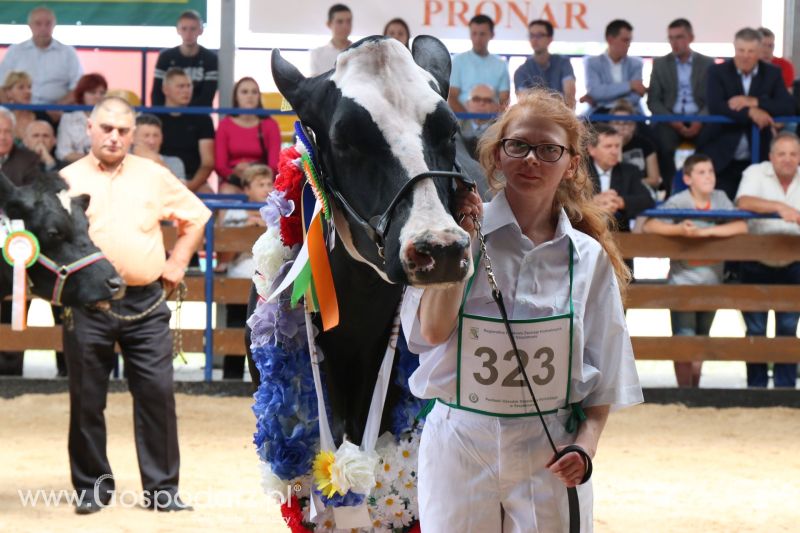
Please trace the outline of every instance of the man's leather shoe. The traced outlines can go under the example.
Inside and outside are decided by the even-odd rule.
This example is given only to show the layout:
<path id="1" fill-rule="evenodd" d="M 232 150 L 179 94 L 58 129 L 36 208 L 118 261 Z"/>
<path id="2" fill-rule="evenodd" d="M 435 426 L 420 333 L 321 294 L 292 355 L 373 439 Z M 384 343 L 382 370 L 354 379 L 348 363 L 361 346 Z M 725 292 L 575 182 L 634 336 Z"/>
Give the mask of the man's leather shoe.
<path id="1" fill-rule="evenodd" d="M 184 503 L 176 494 L 169 497 L 163 494 L 159 494 L 154 498 L 150 499 L 148 508 L 154 510 L 162 512 L 194 511 L 193 507 Z"/>
<path id="2" fill-rule="evenodd" d="M 104 506 L 102 506 L 96 502 L 92 500 L 84 500 L 76 504 L 75 509 L 75 513 L 81 515 L 93 514 L 102 510 Z"/>

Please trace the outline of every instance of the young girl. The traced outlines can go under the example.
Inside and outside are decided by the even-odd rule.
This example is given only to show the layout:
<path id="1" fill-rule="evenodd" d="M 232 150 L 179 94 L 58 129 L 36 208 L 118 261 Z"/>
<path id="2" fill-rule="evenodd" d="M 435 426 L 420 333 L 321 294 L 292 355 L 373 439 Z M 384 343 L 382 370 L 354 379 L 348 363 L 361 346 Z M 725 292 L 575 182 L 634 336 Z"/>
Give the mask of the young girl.
<path id="1" fill-rule="evenodd" d="M 620 297 L 630 275 L 608 229 L 608 217 L 592 204 L 592 183 L 580 161 L 585 128 L 557 94 L 540 89 L 525 94 L 486 131 L 479 144 L 480 163 L 497 195 L 483 206 L 475 193 L 461 193 L 458 206 L 462 227 L 473 235 L 473 256 L 479 255 L 471 216 L 482 217 L 481 228 L 520 351 L 550 433 L 558 447 L 576 443 L 593 458 L 610 409 L 643 401 Z M 578 486 L 588 467 L 581 455 L 572 451 L 556 461 L 517 367 L 517 362 L 493 300 L 481 257 L 470 280 L 447 287 L 407 290 L 401 314 L 410 349 L 420 354 L 420 366 L 409 379 L 412 392 L 419 397 L 437 400 L 424 425 L 419 454 L 419 502 L 423 531 L 552 532 L 568 530 L 567 487 Z M 579 486 L 581 531 L 592 530 L 592 500 L 591 481 Z"/>

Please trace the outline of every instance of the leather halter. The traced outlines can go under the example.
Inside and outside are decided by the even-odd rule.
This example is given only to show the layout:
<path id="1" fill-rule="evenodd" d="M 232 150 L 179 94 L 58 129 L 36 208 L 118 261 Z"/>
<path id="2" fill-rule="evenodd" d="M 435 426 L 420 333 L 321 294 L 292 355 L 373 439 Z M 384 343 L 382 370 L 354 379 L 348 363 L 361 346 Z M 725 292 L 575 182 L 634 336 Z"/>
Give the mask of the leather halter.
<path id="1" fill-rule="evenodd" d="M 56 277 L 52 294 L 51 303 L 57 305 L 61 305 L 61 296 L 68 277 L 72 274 L 105 258 L 104 253 L 97 251 L 67 265 L 59 265 L 44 254 L 40 254 L 37 262 L 47 269 L 54 273 Z"/>
<path id="2" fill-rule="evenodd" d="M 406 182 L 395 195 L 382 214 L 371 217 L 368 221 L 353 208 L 334 184 L 319 159 L 319 154 L 313 131 L 305 125 L 301 125 L 314 151 L 313 161 L 326 189 L 345 213 L 347 217 L 351 220 L 366 233 L 377 247 L 379 258 L 385 259 L 384 254 L 385 238 L 396 206 L 418 182 L 430 178 L 444 178 L 459 181 L 469 188 L 474 187 L 474 181 L 460 172 L 458 165 L 454 162 L 454 171 L 430 170 L 416 175 Z"/>

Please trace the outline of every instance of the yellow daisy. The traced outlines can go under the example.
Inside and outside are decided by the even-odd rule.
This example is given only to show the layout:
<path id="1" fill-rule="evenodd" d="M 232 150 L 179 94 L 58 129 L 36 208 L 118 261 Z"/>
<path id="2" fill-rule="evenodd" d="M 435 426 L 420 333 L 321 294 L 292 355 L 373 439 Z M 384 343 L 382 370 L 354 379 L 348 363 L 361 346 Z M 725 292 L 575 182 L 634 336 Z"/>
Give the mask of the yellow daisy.
<path id="1" fill-rule="evenodd" d="M 337 492 L 343 496 L 346 494 L 339 487 L 334 484 L 332 480 L 331 471 L 335 458 L 334 453 L 330 451 L 320 451 L 317 455 L 313 463 L 313 473 L 315 482 L 317 487 L 327 498 L 330 498 Z"/>

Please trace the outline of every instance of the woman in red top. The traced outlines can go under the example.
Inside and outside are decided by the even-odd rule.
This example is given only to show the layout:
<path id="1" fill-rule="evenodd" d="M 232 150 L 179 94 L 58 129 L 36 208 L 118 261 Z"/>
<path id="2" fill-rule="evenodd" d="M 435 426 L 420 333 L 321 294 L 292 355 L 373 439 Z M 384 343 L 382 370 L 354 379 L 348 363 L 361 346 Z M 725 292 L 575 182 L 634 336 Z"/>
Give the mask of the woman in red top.
<path id="1" fill-rule="evenodd" d="M 241 192 L 241 183 L 239 178 L 247 167 L 254 163 L 266 164 L 276 173 L 281 140 L 279 126 L 272 118 L 248 114 L 240 114 L 226 117 L 219 122 L 215 139 L 215 169 L 221 180 L 220 192 Z M 235 84 L 233 92 L 233 107 L 243 109 L 253 109 L 262 108 L 261 95 L 257 82 L 252 77 L 244 77 Z"/>

